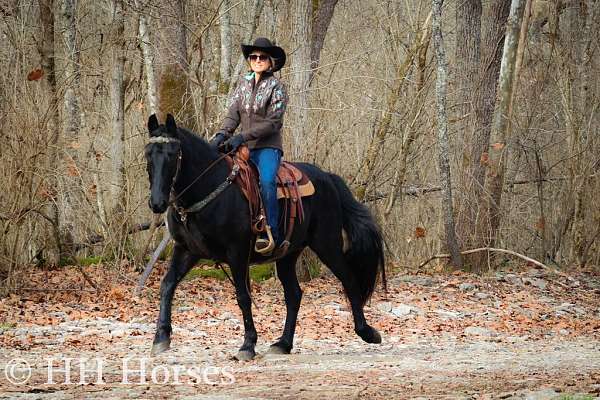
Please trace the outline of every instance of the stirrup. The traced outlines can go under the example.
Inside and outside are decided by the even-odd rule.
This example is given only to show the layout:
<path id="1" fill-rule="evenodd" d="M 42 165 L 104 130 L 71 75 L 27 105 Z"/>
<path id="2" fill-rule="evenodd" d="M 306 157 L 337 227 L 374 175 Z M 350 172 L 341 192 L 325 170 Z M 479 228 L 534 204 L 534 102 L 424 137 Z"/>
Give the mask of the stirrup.
<path id="1" fill-rule="evenodd" d="M 268 239 L 257 237 L 254 250 L 258 253 L 264 255 L 270 255 L 275 247 L 275 243 L 272 235 L 271 230 L 269 225 L 265 225 L 265 230 L 267 234 Z"/>

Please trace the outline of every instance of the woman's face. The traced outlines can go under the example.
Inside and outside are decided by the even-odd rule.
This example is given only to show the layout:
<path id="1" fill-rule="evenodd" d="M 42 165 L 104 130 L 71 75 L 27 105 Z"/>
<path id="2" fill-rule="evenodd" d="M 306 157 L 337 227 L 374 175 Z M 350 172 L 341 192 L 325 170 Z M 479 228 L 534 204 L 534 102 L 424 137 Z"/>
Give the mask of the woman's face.
<path id="1" fill-rule="evenodd" d="M 270 58 L 268 54 L 261 51 L 255 50 L 249 55 L 248 60 L 252 71 L 258 73 L 262 73 L 268 70 L 271 66 Z"/>

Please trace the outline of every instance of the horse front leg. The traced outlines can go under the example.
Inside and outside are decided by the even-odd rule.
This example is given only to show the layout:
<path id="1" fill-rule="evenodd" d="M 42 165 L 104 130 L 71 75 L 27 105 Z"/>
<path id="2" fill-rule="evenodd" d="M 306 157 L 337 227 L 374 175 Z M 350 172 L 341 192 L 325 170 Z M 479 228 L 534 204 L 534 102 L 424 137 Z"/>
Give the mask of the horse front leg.
<path id="1" fill-rule="evenodd" d="M 160 294 L 160 310 L 157 322 L 157 328 L 151 352 L 153 356 L 169 349 L 170 345 L 170 337 L 172 332 L 171 321 L 171 312 L 173 296 L 176 288 L 183 278 L 199 259 L 199 256 L 194 255 L 180 245 L 175 244 L 171 261 L 168 271 L 161 283 Z"/>
<path id="2" fill-rule="evenodd" d="M 251 299 L 249 289 L 249 268 L 246 256 L 241 257 L 236 257 L 238 261 L 232 261 L 230 265 L 235 286 L 238 305 L 242 312 L 245 332 L 244 335 L 244 341 L 235 358 L 240 361 L 245 361 L 253 359 L 256 355 L 255 351 L 255 347 L 257 340 L 257 332 L 254 325 L 251 307 Z"/>

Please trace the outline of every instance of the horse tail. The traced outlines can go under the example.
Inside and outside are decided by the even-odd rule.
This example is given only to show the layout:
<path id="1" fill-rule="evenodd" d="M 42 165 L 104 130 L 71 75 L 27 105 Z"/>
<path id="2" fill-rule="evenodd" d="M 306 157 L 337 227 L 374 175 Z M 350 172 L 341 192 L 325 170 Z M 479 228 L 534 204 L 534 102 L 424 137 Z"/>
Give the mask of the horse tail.
<path id="1" fill-rule="evenodd" d="M 387 291 L 387 283 L 384 262 L 384 251 L 382 235 L 380 229 L 368 208 L 356 200 L 348 187 L 342 178 L 334 174 L 329 174 L 339 195 L 342 209 L 342 225 L 346 234 L 344 248 L 349 247 L 344 254 L 347 264 L 359 287 L 359 297 L 363 306 L 369 300 L 375 288 L 378 274 L 380 271 L 383 287 Z"/>

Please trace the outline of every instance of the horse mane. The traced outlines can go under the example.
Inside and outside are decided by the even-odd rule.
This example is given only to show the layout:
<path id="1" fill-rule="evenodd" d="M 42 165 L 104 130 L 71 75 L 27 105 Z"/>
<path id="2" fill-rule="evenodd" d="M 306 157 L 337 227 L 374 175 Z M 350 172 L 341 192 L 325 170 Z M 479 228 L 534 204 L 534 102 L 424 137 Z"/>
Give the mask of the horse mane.
<path id="1" fill-rule="evenodd" d="M 186 160 L 192 163 L 192 165 L 201 165 L 201 162 L 218 158 L 219 154 L 208 142 L 199 135 L 185 128 L 178 127 L 178 135 L 181 142 L 181 149 L 185 152 Z"/>

